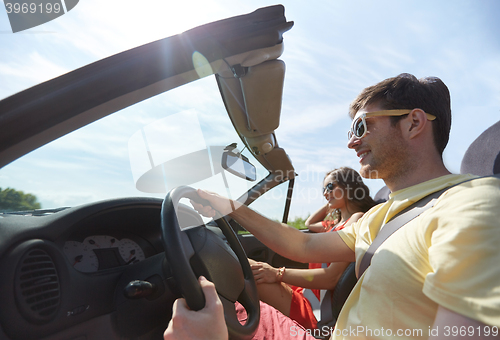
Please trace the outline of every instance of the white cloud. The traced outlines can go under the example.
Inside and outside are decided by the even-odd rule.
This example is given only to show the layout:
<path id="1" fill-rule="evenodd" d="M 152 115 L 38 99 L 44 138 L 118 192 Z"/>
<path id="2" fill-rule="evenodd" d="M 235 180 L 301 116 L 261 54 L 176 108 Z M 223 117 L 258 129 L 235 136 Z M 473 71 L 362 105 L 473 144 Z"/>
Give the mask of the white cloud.
<path id="1" fill-rule="evenodd" d="M 25 89 L 26 88 L 56 77 L 68 72 L 69 70 L 63 66 L 56 63 L 43 56 L 36 51 L 32 51 L 27 58 L 23 58 L 19 60 L 14 59 L 6 63 L 0 63 L 0 77 L 4 79 L 9 79 L 8 83 L 4 82 L 0 86 L 0 99 Z"/>
<path id="2" fill-rule="evenodd" d="M 345 104 L 336 105 L 323 102 L 321 103 L 313 104 L 303 107 L 292 108 L 287 106 L 284 107 L 282 118 L 277 132 L 279 140 L 296 139 L 298 134 L 299 135 L 317 132 L 320 128 L 332 126 L 341 119 L 346 117 L 347 107 L 349 107 Z M 348 127 L 347 126 L 345 130 L 346 132 Z"/>
<path id="3" fill-rule="evenodd" d="M 65 44 L 73 46 L 94 58 L 98 59 L 144 44 L 178 34 L 197 26 L 229 16 L 229 10 L 217 1 L 171 2 L 152 0 L 144 0 L 139 3 L 128 1 L 110 0 L 106 1 L 88 0 L 79 2 L 77 7 L 63 17 L 54 21 L 51 28 L 57 30 Z"/>

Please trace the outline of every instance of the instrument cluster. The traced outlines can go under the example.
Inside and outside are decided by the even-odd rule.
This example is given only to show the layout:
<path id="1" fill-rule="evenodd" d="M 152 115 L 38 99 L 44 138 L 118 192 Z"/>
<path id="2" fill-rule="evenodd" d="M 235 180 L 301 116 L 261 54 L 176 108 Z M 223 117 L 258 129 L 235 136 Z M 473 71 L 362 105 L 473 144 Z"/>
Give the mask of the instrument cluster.
<path id="1" fill-rule="evenodd" d="M 115 237 L 107 235 L 95 235 L 84 238 L 83 242 L 75 241 L 65 241 L 63 251 L 72 266 L 77 270 L 81 272 L 89 273 L 111 268 L 133 264 L 142 261 L 146 258 L 144 251 L 138 243 L 132 239 L 126 238 L 119 239 Z"/>

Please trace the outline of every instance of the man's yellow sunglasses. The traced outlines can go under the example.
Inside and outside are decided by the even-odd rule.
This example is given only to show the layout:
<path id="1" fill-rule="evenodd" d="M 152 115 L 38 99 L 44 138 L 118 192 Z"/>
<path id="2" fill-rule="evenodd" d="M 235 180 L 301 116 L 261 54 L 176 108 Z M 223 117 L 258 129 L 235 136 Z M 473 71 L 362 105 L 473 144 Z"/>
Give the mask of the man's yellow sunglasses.
<path id="1" fill-rule="evenodd" d="M 348 139 L 350 140 L 354 134 L 359 140 L 364 137 L 367 131 L 366 118 L 381 116 L 401 116 L 409 113 L 414 110 L 404 109 L 398 109 L 394 110 L 386 110 L 363 113 L 360 116 L 353 120 L 350 130 L 348 132 Z M 436 116 L 426 113 L 428 120 L 435 120 Z"/>

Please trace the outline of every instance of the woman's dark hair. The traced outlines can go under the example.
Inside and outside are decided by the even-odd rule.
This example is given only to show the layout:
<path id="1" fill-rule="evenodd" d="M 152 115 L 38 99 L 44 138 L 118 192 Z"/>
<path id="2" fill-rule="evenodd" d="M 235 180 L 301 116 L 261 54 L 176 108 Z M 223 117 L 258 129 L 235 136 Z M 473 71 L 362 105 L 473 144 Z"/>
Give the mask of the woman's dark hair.
<path id="1" fill-rule="evenodd" d="M 343 189 L 343 197 L 348 207 L 347 201 L 357 209 L 353 212 L 366 212 L 377 204 L 370 195 L 370 190 L 363 181 L 359 173 L 353 169 L 348 167 L 340 167 L 326 173 L 325 178 L 329 176 L 333 177 L 333 182 Z M 336 211 L 337 215 L 340 219 L 340 211 Z"/>

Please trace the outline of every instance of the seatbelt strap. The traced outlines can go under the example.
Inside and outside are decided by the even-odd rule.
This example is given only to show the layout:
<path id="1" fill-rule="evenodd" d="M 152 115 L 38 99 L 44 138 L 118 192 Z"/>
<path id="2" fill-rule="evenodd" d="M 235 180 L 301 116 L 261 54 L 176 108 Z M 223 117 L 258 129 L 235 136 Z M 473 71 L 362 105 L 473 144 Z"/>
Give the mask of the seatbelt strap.
<path id="1" fill-rule="evenodd" d="M 321 318 L 320 322 L 326 323 L 332 321 L 333 321 L 333 290 L 321 290 L 320 299 L 320 312 Z M 326 269 L 331 263 L 322 263 L 322 268 Z M 336 229 L 334 228 L 328 232 L 332 232 Z M 349 219 L 344 222 L 344 226 L 345 225 Z"/>
<path id="2" fill-rule="evenodd" d="M 332 302 L 333 297 L 332 290 L 327 290 L 323 295 L 321 300 L 320 303 L 321 322 L 325 322 L 333 320 L 332 306 L 333 300 Z M 322 268 L 325 264 L 327 268 L 329 264 L 324 263 L 323 262 Z"/>
<path id="3" fill-rule="evenodd" d="M 400 212 L 382 227 L 380 231 L 366 252 L 361 260 L 357 276 L 358 280 L 371 264 L 371 260 L 375 252 L 385 240 L 391 236 L 396 231 L 434 205 L 436 200 L 447 190 L 455 186 L 472 180 L 490 176 L 485 176 L 481 177 L 478 177 L 466 180 L 430 194 L 424 197 L 411 205 Z M 500 173 L 492 176 L 495 177 L 500 178 Z"/>

